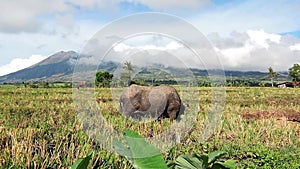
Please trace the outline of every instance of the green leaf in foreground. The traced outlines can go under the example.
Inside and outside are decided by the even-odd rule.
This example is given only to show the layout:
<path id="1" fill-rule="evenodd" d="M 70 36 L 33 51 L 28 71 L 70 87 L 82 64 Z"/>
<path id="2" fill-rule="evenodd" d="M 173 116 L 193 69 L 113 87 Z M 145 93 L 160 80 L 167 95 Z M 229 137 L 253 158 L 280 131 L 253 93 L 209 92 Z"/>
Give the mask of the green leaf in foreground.
<path id="1" fill-rule="evenodd" d="M 145 141 L 145 139 L 136 132 L 132 130 L 124 130 L 124 135 L 127 146 L 122 145 L 122 143 L 118 141 L 115 140 L 114 144 L 116 151 L 120 154 L 125 155 L 128 160 L 132 162 L 135 168 L 144 169 L 155 169 L 157 168 L 164 169 L 168 168 L 164 160 L 163 156 L 158 149 L 154 146 Z"/>
<path id="2" fill-rule="evenodd" d="M 236 161 L 232 159 L 230 159 L 224 162 L 219 162 L 215 163 L 220 165 L 224 167 L 222 168 L 235 169 L 236 168 L 236 164 L 235 166 Z"/>
<path id="3" fill-rule="evenodd" d="M 199 156 L 195 154 L 193 155 L 185 155 L 179 156 L 176 160 L 174 168 L 183 169 L 198 169 L 207 168 L 207 160 L 208 160 L 206 156 Z"/>
<path id="4" fill-rule="evenodd" d="M 225 169 L 229 168 L 230 169 L 234 169 L 236 168 L 235 161 L 233 160 L 228 160 L 224 162 L 218 161 L 220 157 L 226 154 L 226 152 L 222 151 L 216 151 L 206 155 L 200 155 L 196 154 L 190 155 L 180 155 L 173 163 L 173 161 L 168 163 L 168 167 L 172 169 L 205 169 L 209 168 L 218 169 Z"/>
<path id="5" fill-rule="evenodd" d="M 89 152 L 89 153 L 86 157 L 82 158 L 80 158 L 72 165 L 71 169 L 87 169 L 87 168 L 89 164 L 90 158 L 91 160 L 92 152 Z"/>
<path id="6" fill-rule="evenodd" d="M 209 164 L 213 163 L 217 160 L 222 156 L 226 154 L 226 152 L 222 151 L 215 151 L 213 152 L 208 154 L 208 164 Z"/>

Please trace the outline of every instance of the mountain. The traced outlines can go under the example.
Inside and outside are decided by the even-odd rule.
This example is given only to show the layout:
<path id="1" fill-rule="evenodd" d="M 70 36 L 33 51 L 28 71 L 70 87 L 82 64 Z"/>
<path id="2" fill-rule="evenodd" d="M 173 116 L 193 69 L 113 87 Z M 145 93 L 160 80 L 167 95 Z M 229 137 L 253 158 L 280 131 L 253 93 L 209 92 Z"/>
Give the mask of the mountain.
<path id="1" fill-rule="evenodd" d="M 64 76 L 68 75 L 73 73 L 75 62 L 78 56 L 77 52 L 72 51 L 68 51 L 68 52 L 61 51 L 50 56 L 46 59 L 32 66 L 4 76 L 0 77 L 0 83 L 17 83 L 27 81 L 41 81 L 58 78 L 57 80 L 58 80 Z"/>
<path id="2" fill-rule="evenodd" d="M 18 83 L 32 81 L 65 82 L 71 82 L 73 77 L 74 70 L 76 62 L 79 57 L 79 54 L 73 51 L 66 51 L 68 52 L 61 51 L 50 56 L 46 59 L 32 66 L 4 76 L 0 76 L 0 83 Z M 95 73 L 93 72 L 96 70 L 101 71 L 105 71 L 114 72 L 119 66 L 119 68 L 123 66 L 119 63 L 110 61 L 103 62 L 99 65 L 96 64 L 94 60 L 87 60 L 90 58 L 87 56 L 83 56 L 81 57 L 87 61 L 79 67 L 82 69 L 83 74 L 79 74 L 79 76 L 84 77 L 88 77 L 88 79 L 92 79 Z M 232 71 L 226 70 L 225 73 L 227 79 L 255 79 L 268 80 L 269 78 L 267 72 L 249 71 Z M 184 77 L 188 76 L 186 69 L 177 68 L 173 67 L 166 68 L 168 72 Z M 207 77 L 208 75 L 207 71 L 194 68 L 190 70 L 194 76 L 201 77 Z M 157 72 L 157 70 L 145 69 L 139 73 L 146 77 L 151 76 L 153 80 L 153 75 L 157 74 L 161 74 L 161 72 Z M 287 79 L 288 73 L 286 72 L 281 72 L 278 78 L 283 80 Z M 221 71 L 219 70 L 210 70 L 210 72 L 217 71 Z"/>
<path id="3" fill-rule="evenodd" d="M 77 62 L 78 57 L 79 59 L 79 54 L 73 51 L 66 51 L 68 52 L 61 51 L 50 56 L 44 60 L 32 66 L 7 75 L 1 76 L 0 79 L 0 83 L 18 83 L 31 81 L 36 82 L 36 81 L 59 82 L 70 82 L 72 81 L 75 65 Z M 118 64 L 113 62 L 109 61 L 108 62 L 104 62 L 99 65 L 96 63 L 87 63 L 79 67 L 81 68 L 83 73 L 79 76 L 93 76 L 95 70 L 102 71 L 106 70 L 112 72 L 117 68 Z M 89 56 L 81 56 L 85 59 Z"/>

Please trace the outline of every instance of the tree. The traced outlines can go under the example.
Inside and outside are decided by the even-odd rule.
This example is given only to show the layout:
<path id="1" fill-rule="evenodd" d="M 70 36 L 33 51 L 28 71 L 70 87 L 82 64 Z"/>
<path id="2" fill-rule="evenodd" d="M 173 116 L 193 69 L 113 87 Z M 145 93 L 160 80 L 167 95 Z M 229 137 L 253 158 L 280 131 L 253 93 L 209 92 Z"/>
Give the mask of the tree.
<path id="1" fill-rule="evenodd" d="M 274 86 L 274 81 L 273 83 L 275 77 L 276 78 L 278 75 L 278 73 L 274 71 L 272 67 L 270 67 L 268 68 L 269 72 L 269 76 L 271 79 L 271 83 L 273 88 Z"/>
<path id="2" fill-rule="evenodd" d="M 300 81 L 300 65 L 298 64 L 294 64 L 293 67 L 289 68 L 289 76 L 293 78 L 293 81 Z"/>
<path id="3" fill-rule="evenodd" d="M 22 83 L 26 89 L 28 87 L 30 83 L 28 82 L 22 82 Z"/>
<path id="4" fill-rule="evenodd" d="M 128 71 L 128 75 L 129 73 L 128 78 L 129 76 L 128 82 L 128 86 L 130 84 L 131 80 L 131 71 L 135 70 L 134 69 L 134 66 L 132 65 L 130 61 L 126 61 L 124 64 L 123 69 Z"/>
<path id="5" fill-rule="evenodd" d="M 113 75 L 113 74 L 108 73 L 110 72 L 97 72 L 96 74 L 95 85 L 98 87 L 110 87 L 112 81 Z"/>

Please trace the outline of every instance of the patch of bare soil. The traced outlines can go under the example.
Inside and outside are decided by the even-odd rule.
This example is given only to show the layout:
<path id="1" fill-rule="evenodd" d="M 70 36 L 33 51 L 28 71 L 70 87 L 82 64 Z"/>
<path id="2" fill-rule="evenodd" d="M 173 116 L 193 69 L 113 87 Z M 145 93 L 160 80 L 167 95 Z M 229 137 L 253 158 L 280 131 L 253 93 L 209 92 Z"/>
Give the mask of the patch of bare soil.
<path id="1" fill-rule="evenodd" d="M 272 110 L 266 111 L 268 110 L 262 110 L 264 111 L 248 112 L 241 114 L 242 118 L 245 119 L 255 119 L 253 120 L 267 119 L 272 117 L 277 119 L 280 120 L 287 119 L 285 120 L 296 122 L 300 122 L 300 112 L 293 110 L 278 110 L 274 111 Z"/>

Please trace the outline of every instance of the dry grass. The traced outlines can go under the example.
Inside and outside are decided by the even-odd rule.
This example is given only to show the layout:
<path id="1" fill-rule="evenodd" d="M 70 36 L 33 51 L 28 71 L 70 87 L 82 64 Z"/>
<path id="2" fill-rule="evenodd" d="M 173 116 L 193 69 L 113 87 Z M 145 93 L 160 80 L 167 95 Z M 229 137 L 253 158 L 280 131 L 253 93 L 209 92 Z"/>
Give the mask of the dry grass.
<path id="1" fill-rule="evenodd" d="M 187 138 L 165 154 L 166 160 L 171 160 L 181 154 L 188 153 L 202 153 L 215 150 L 224 150 L 229 153 L 227 157 L 236 159 L 240 168 L 249 167 L 257 168 L 263 166 L 267 168 L 287 168 L 285 163 L 289 162 L 294 167 L 300 164 L 300 123 L 291 121 L 297 121 L 300 110 L 300 89 L 254 88 L 227 88 L 226 103 L 222 119 L 213 135 L 209 137 L 208 141 L 200 142 L 202 135 L 203 123 L 210 107 L 212 97 L 210 88 L 200 88 L 200 100 L 192 99 L 188 101 L 192 111 L 196 113 L 197 123 L 192 128 Z M 124 158 L 101 149 L 95 140 L 89 138 L 87 134 L 82 130 L 84 126 L 78 122 L 75 112 L 72 97 L 72 89 L 56 89 L 0 88 L 0 168 L 69 168 L 77 158 L 84 156 L 91 150 L 95 152 L 92 158 L 91 167 L 100 168 L 132 168 L 129 162 Z M 146 123 L 133 122 L 118 113 L 118 95 L 112 95 L 109 89 L 98 89 L 95 100 L 100 107 L 104 118 L 113 126 L 115 130 L 120 132 L 126 128 L 135 130 L 145 137 L 151 137 L 166 131 L 173 122 L 165 119 L 160 122 L 155 121 Z M 269 155 L 274 159 L 268 161 Z M 181 89 L 183 93 L 185 89 Z"/>

